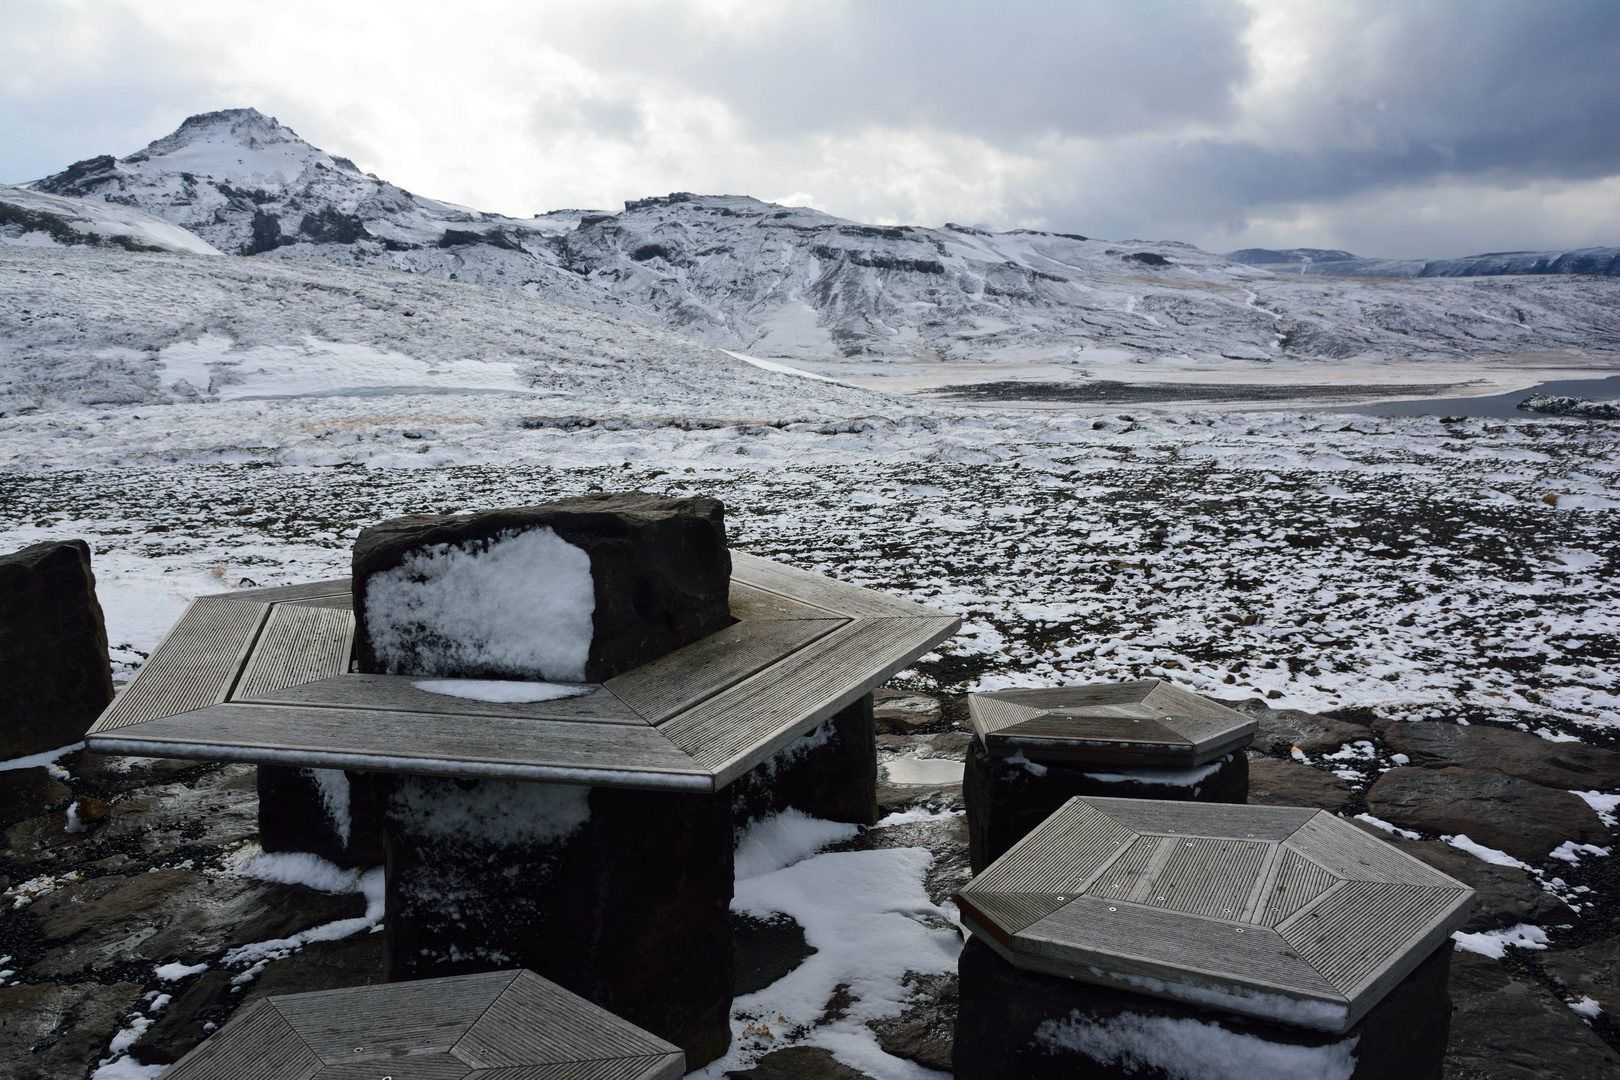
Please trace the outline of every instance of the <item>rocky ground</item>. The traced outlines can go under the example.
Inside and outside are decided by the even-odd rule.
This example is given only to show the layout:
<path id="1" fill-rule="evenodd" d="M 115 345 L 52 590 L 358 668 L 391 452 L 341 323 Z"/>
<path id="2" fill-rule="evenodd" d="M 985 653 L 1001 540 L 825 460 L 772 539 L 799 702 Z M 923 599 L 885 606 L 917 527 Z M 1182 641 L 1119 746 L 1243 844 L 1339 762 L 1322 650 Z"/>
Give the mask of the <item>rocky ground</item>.
<path id="1" fill-rule="evenodd" d="M 97 757 L 80 751 L 52 766 L 0 772 L 0 815 L 7 830 L 0 868 L 6 906 L 0 914 L 0 1057 L 18 1080 L 146 1077 L 184 1053 L 243 1004 L 262 996 L 379 981 L 383 973 L 377 910 L 368 910 L 365 878 L 262 856 L 255 843 L 256 799 L 252 767 Z M 1273 709 L 1254 698 L 1242 704 L 1261 721 L 1251 757 L 1253 803 L 1318 806 L 1358 818 L 1374 833 L 1476 888 L 1480 896 L 1452 968 L 1453 1021 L 1447 1080 L 1620 1077 L 1620 1030 L 1609 1010 L 1620 1006 L 1620 911 L 1605 850 L 1612 846 L 1609 802 L 1568 792 L 1620 788 L 1620 753 L 1486 723 L 1396 722 L 1362 709 L 1328 715 Z M 923 885 L 933 902 L 943 905 L 969 876 L 959 780 L 968 736 L 963 698 L 888 689 L 879 693 L 880 806 L 893 823 L 862 831 L 833 850 L 921 847 L 934 856 Z M 948 1071 L 956 995 L 952 976 L 917 975 L 907 982 L 914 996 L 902 1015 L 870 1024 L 884 1051 L 930 1069 Z M 738 992 L 760 989 L 794 969 L 811 951 L 793 920 L 738 918 Z M 821 1048 L 789 1045 L 730 1075 L 767 1080 L 862 1077 Z M 845 986 L 830 996 L 822 1021 L 834 1021 L 854 1002 Z M 1473 852 L 1441 838 L 1471 839 Z"/>

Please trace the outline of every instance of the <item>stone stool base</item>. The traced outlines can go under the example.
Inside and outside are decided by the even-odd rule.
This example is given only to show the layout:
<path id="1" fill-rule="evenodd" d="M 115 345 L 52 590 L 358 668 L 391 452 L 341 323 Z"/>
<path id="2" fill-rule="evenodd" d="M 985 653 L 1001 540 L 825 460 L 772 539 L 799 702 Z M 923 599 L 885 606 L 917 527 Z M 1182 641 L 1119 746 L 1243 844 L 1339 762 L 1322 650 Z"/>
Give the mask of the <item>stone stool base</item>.
<path id="1" fill-rule="evenodd" d="M 1268 1022 L 1017 969 L 975 936 L 969 940 L 959 960 L 960 1004 L 954 1042 L 955 1080 L 1189 1080 L 1212 1075 L 1240 1075 L 1249 1080 L 1440 1080 L 1452 1011 L 1447 987 L 1452 943 L 1448 940 L 1343 1035 Z"/>
<path id="2" fill-rule="evenodd" d="M 970 836 L 970 863 L 973 874 L 979 874 L 1074 795 L 1241 804 L 1247 802 L 1249 769 L 1247 755 L 1240 749 L 1206 766 L 1186 770 L 1129 768 L 1107 765 L 1032 763 L 990 756 L 977 738 L 969 744 L 964 780 L 964 793 Z M 1191 782 L 1175 783 L 1171 777 Z"/>
<path id="3" fill-rule="evenodd" d="M 697 795 L 528 782 L 455 780 L 414 776 L 376 775 L 373 786 L 387 823 L 386 945 L 389 980 L 408 980 L 523 966 L 683 1049 L 691 1070 L 720 1057 L 728 1046 L 734 960 L 729 906 L 733 890 L 732 823 L 729 794 Z"/>
<path id="4" fill-rule="evenodd" d="M 820 819 L 864 825 L 874 824 L 877 819 L 876 787 L 877 761 L 872 694 L 868 694 L 729 785 L 735 822 L 739 828 L 753 820 L 791 807 Z"/>
<path id="5" fill-rule="evenodd" d="M 366 774 L 333 770 L 260 765 L 257 770 L 260 842 L 266 852 L 309 852 L 343 867 L 379 866 L 384 860 L 383 824 L 374 803 Z"/>

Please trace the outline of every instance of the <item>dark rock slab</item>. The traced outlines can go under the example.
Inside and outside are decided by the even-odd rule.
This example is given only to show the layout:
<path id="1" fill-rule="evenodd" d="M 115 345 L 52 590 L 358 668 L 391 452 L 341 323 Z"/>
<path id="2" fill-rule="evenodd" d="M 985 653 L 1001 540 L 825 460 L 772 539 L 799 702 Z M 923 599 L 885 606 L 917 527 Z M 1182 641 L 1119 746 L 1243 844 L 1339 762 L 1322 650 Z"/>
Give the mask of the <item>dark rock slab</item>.
<path id="1" fill-rule="evenodd" d="M 1272 709 L 1257 698 L 1240 703 L 1227 703 L 1231 707 L 1255 717 L 1259 724 L 1252 746 L 1267 751 L 1280 747 L 1284 753 L 1295 747 L 1310 755 L 1336 751 L 1344 744 L 1372 738 L 1375 734 L 1365 726 L 1326 716 L 1293 709 Z"/>
<path id="2" fill-rule="evenodd" d="M 1406 754 L 1414 765 L 1489 768 L 1536 783 L 1565 790 L 1609 790 L 1620 786 L 1620 752 L 1575 742 L 1553 742 L 1530 733 L 1482 725 L 1464 725 L 1432 721 L 1404 722 L 1384 720 L 1376 725 L 1387 744 L 1396 752 Z"/>
<path id="3" fill-rule="evenodd" d="M 1604 1012 L 1612 1016 L 1620 1015 L 1620 937 L 1606 940 L 1572 950 L 1538 954 L 1537 959 L 1542 970 L 1574 1001 L 1587 996 L 1598 1001 Z"/>
<path id="4" fill-rule="evenodd" d="M 927 1068 L 948 1073 L 952 1067 L 952 1052 L 958 1009 L 957 977 L 953 974 L 929 976 L 909 971 L 903 982 L 916 991 L 901 1016 L 868 1022 L 882 1049 L 888 1054 L 915 1062 Z"/>
<path id="5" fill-rule="evenodd" d="M 1521 923 L 1544 925 L 1575 921 L 1576 915 L 1561 900 L 1544 890 L 1530 874 L 1517 868 L 1488 863 L 1444 842 L 1413 840 L 1397 837 L 1362 822 L 1358 822 L 1367 832 L 1476 889 L 1476 899 L 1470 919 L 1461 929 L 1470 933 L 1515 926 Z"/>
<path id="6" fill-rule="evenodd" d="M 298 885 L 268 884 L 258 895 L 259 911 L 233 926 L 226 934 L 224 944 L 229 947 L 287 938 L 314 927 L 341 920 L 360 918 L 365 915 L 367 904 L 365 896 L 359 893 L 330 894 Z"/>
<path id="7" fill-rule="evenodd" d="M 0 761 L 39 753 L 79 741 L 112 698 L 114 693 L 103 613 L 96 597 L 88 544 L 81 540 L 39 543 L 0 558 Z"/>
<path id="8" fill-rule="evenodd" d="M 79 1080 L 89 1074 L 106 1054 L 109 1041 L 141 999 L 142 988 L 136 983 L 120 982 L 103 985 L 92 982 L 65 984 L 48 982 L 0 987 L 0 1074 L 11 1080 Z"/>
<path id="9" fill-rule="evenodd" d="M 689 1069 L 699 1068 L 726 1052 L 735 960 L 729 905 L 733 883 L 733 824 L 729 792 L 707 795 L 503 781 L 477 781 L 379 775 L 373 780 L 387 823 L 386 943 L 389 979 L 400 980 L 526 967 L 685 1050 Z"/>
<path id="10" fill-rule="evenodd" d="M 382 932 L 364 932 L 337 941 L 313 943 L 285 958 L 270 963 L 242 996 L 243 1005 L 267 996 L 329 990 L 352 986 L 371 985 L 387 981 L 385 940 Z"/>
<path id="11" fill-rule="evenodd" d="M 1277 1075 L 1278 1050 L 1322 1063 L 1353 1038 L 1355 1065 L 1350 1080 L 1439 1080 L 1451 1007 L 1446 991 L 1450 942 L 1434 952 L 1344 1035 L 1332 1034 L 1200 1008 L 1015 968 L 976 937 L 969 939 L 959 959 L 960 1001 L 954 1044 L 955 1080 L 986 1080 L 1014 1076 L 1027 1080 L 1063 1080 L 1080 1076 L 1101 1080 L 1200 1075 L 1198 1061 L 1179 1060 L 1186 1067 L 1172 1073 L 1148 1058 L 1172 1031 L 1184 1031 L 1187 1021 L 1208 1026 L 1201 1038 L 1220 1052 L 1231 1076 L 1247 1066 L 1258 1076 Z M 1121 1035 L 1108 1052 L 1088 1054 L 1086 1047 L 1109 1046 L 1106 1040 L 1084 1038 L 1088 1028 Z M 1297 1076 L 1324 1075 L 1329 1070 L 1301 1062 Z"/>
<path id="12" fill-rule="evenodd" d="M 138 1038 L 131 1048 L 131 1056 L 146 1065 L 173 1064 L 209 1036 L 212 1030 L 204 1025 L 221 1026 L 241 995 L 232 993 L 233 972 L 214 968 L 197 976 L 182 990 L 178 990 L 150 1028 Z"/>
<path id="13" fill-rule="evenodd" d="M 877 821 L 877 760 L 872 695 L 866 695 L 729 785 L 734 819 L 739 827 L 755 819 L 793 807 L 809 815 L 827 820 L 867 825 Z"/>
<path id="14" fill-rule="evenodd" d="M 1454 1003 L 1445 1072 L 1446 1080 L 1608 1080 L 1620 1076 L 1620 1057 L 1559 999 L 1539 985 L 1512 972 L 1506 965 L 1490 958 L 1459 950 L 1453 958 L 1449 992 Z"/>
<path id="15" fill-rule="evenodd" d="M 730 562 L 721 502 L 707 497 L 669 498 L 635 492 L 582 496 L 546 504 L 468 514 L 400 517 L 360 531 L 353 554 L 354 607 L 357 620 L 357 655 L 363 672 L 431 674 L 454 677 L 599 682 L 730 626 L 729 595 Z M 458 603 L 489 606 L 500 598 L 502 573 L 535 573 L 531 559 L 512 571 L 491 568 L 521 549 L 578 562 L 586 557 L 594 596 L 588 656 L 553 645 L 576 635 L 552 631 L 553 614 L 539 609 L 531 627 L 528 612 L 507 611 L 492 629 L 477 621 L 448 619 L 436 601 L 412 614 L 386 597 L 445 595 L 447 567 L 454 565 L 485 582 L 474 595 L 459 578 Z M 512 650 L 516 631 L 547 642 L 552 651 Z M 556 577 L 560 589 L 577 580 L 578 565 Z M 392 622 L 377 622 L 385 610 L 391 612 Z"/>
<path id="16" fill-rule="evenodd" d="M 763 1056 L 750 1069 L 725 1073 L 730 1080 L 873 1080 L 868 1075 L 840 1062 L 827 1050 L 817 1047 L 786 1047 Z"/>
<path id="17" fill-rule="evenodd" d="M 1350 785 L 1332 774 L 1295 761 L 1255 755 L 1249 757 L 1249 778 L 1248 803 L 1262 805 L 1319 807 L 1336 814 L 1349 805 L 1355 795 Z"/>
<path id="18" fill-rule="evenodd" d="M 10 825 L 30 817 L 64 809 L 72 801 L 73 793 L 68 786 L 50 775 L 45 767 L 0 771 L 0 825 Z"/>
<path id="19" fill-rule="evenodd" d="M 735 955 L 734 996 L 740 997 L 768 987 L 794 970 L 806 959 L 818 951 L 807 944 L 803 927 L 790 916 L 781 913 L 762 919 L 743 912 L 731 913 Z"/>
<path id="20" fill-rule="evenodd" d="M 369 780 L 363 773 L 261 765 L 257 770 L 258 814 L 260 842 L 266 852 L 309 852 L 343 867 L 368 867 L 382 864 L 384 856 L 383 824 L 372 798 Z"/>
<path id="21" fill-rule="evenodd" d="M 963 789 L 970 831 L 970 856 L 974 874 L 981 872 L 1072 797 L 1080 795 L 1221 803 L 1244 803 L 1248 797 L 1249 759 L 1241 749 L 1211 764 L 1213 772 L 1191 785 L 1155 779 L 1168 770 L 1137 770 L 1105 765 L 1092 766 L 1063 763 L 1018 763 L 1012 759 L 992 757 L 977 738 L 968 747 Z M 1204 768 L 1188 771 L 1202 773 Z"/>
<path id="22" fill-rule="evenodd" d="M 1610 833 L 1590 807 L 1577 796 L 1488 769 L 1402 767 L 1385 772 L 1366 794 L 1371 815 L 1406 829 L 1451 835 L 1466 834 L 1472 841 L 1504 851 L 1526 862 L 1537 863 L 1566 841 L 1604 845 L 1610 842 Z"/>
<path id="23" fill-rule="evenodd" d="M 874 692 L 874 719 L 879 733 L 903 735 L 939 723 L 942 718 L 942 707 L 937 699 L 922 693 L 878 687 Z"/>
<path id="24" fill-rule="evenodd" d="M 217 768 L 216 764 L 194 760 L 158 758 L 135 758 L 116 755 L 103 755 L 80 749 L 60 759 L 58 763 L 72 775 L 76 786 L 106 798 L 152 785 L 184 780 L 191 771 L 200 767 L 210 769 Z"/>

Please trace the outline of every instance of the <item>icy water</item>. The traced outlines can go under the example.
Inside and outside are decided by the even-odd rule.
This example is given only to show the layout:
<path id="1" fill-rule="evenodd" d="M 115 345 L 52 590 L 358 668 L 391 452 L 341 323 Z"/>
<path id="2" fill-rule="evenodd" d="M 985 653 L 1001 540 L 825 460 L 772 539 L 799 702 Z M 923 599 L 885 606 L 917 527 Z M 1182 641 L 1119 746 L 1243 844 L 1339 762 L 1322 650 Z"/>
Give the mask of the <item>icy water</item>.
<path id="1" fill-rule="evenodd" d="M 1532 394 L 1582 397 L 1596 401 L 1620 400 L 1620 374 L 1601 379 L 1564 380 L 1541 383 L 1531 388 L 1506 394 L 1476 397 L 1429 398 L 1355 407 L 1342 407 L 1332 411 L 1388 416 L 1453 416 L 1499 418 L 1532 418 L 1537 415 L 1518 409 L 1517 405 Z"/>

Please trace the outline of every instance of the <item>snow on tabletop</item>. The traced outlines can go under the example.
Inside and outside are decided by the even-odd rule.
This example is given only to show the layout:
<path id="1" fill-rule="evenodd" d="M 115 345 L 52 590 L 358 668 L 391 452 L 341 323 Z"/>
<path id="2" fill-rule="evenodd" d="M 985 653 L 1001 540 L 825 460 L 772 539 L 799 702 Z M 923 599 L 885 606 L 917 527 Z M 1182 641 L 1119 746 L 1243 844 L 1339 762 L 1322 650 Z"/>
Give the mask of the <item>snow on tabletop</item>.
<path id="1" fill-rule="evenodd" d="M 430 693 L 470 700 L 503 703 L 532 703 L 582 695 L 590 691 L 590 687 L 542 682 L 525 682 L 498 680 L 445 679 L 413 682 L 414 688 Z"/>
<path id="2" fill-rule="evenodd" d="M 1036 1042 L 1052 1051 L 1081 1053 L 1096 1061 L 1119 1066 L 1127 1072 L 1161 1071 L 1170 1080 L 1347 1080 L 1357 1067 L 1354 1050 L 1360 1039 L 1357 1035 L 1319 1048 L 1279 1043 L 1229 1030 L 1211 1022 L 1124 1012 L 1103 1020 L 1087 1019 L 1077 1009 L 1066 1019 L 1047 1019 L 1036 1030 Z"/>
<path id="3" fill-rule="evenodd" d="M 370 576 L 366 586 L 366 624 L 377 659 L 393 674 L 448 675 L 469 669 L 544 681 L 583 682 L 592 639 L 595 596 L 589 554 L 562 539 L 550 527 L 501 533 L 485 546 L 438 545 L 408 552 L 398 567 Z"/>
<path id="4" fill-rule="evenodd" d="M 1529 950 L 1545 950 L 1550 940 L 1542 928 L 1531 924 L 1521 923 L 1511 928 L 1484 931 L 1475 933 L 1454 932 L 1452 936 L 1457 948 L 1500 960 L 1504 958 L 1508 946 Z"/>

